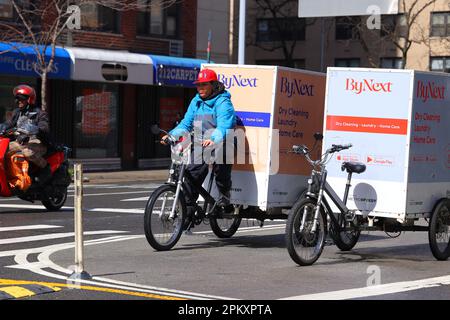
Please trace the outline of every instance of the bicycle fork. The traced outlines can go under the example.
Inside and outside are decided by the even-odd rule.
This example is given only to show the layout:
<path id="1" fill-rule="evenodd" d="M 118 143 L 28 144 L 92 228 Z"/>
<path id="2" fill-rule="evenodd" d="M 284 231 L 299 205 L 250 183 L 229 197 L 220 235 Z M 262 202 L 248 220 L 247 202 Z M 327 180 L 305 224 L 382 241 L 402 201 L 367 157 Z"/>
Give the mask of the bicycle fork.
<path id="1" fill-rule="evenodd" d="M 171 212 L 169 216 L 169 219 L 173 220 L 175 218 L 176 212 L 176 207 L 182 186 L 185 168 L 185 165 L 182 165 L 180 171 L 178 178 L 176 192 L 175 191 L 174 201 L 172 207 Z"/>
<path id="2" fill-rule="evenodd" d="M 327 175 L 327 171 L 325 170 L 321 170 L 323 171 L 319 174 L 321 175 L 319 193 L 318 192 L 317 205 L 315 211 L 312 229 L 311 228 L 311 233 L 315 233 L 317 229 L 317 226 L 319 218 L 321 205 L 323 196 L 326 179 Z"/>

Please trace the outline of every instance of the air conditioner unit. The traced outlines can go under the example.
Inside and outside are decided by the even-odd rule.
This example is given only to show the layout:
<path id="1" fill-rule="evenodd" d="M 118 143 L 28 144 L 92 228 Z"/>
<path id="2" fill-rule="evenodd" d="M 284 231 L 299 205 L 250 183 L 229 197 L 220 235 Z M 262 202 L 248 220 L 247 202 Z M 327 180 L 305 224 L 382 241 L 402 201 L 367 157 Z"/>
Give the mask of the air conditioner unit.
<path id="1" fill-rule="evenodd" d="M 183 55 L 183 41 L 181 40 L 170 40 L 169 55 L 171 56 L 175 56 L 182 57 Z"/>

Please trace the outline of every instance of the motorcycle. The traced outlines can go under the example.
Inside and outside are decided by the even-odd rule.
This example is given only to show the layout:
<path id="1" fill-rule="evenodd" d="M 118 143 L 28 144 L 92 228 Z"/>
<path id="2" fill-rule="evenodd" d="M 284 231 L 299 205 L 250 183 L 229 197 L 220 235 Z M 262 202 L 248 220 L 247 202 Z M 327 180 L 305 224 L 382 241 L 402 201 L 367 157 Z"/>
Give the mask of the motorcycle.
<path id="1" fill-rule="evenodd" d="M 71 178 L 69 172 L 69 168 L 68 155 L 71 149 L 63 145 L 49 145 L 45 158 L 50 166 L 51 175 L 47 180 L 42 183 L 38 182 L 35 178 L 39 175 L 39 169 L 29 162 L 29 175 L 31 179 L 31 185 L 25 190 L 21 190 L 17 188 L 12 188 L 9 182 L 7 171 L 7 163 L 6 159 L 9 143 L 11 140 L 11 132 L 2 132 L 0 135 L 0 197 L 11 197 L 16 196 L 21 199 L 30 202 L 41 201 L 47 210 L 52 211 L 57 211 L 63 206 L 67 198 L 67 189 L 71 182 Z"/>

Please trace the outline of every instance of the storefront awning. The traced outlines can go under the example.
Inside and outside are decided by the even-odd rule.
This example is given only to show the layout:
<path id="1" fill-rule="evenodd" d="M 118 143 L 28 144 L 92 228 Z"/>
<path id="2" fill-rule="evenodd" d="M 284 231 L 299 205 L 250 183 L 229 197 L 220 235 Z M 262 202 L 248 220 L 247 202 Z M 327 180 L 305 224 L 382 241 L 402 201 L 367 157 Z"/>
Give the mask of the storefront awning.
<path id="1" fill-rule="evenodd" d="M 193 83 L 197 78 L 202 63 L 207 63 L 207 61 L 205 60 L 189 58 L 183 58 L 168 56 L 150 55 L 153 62 L 155 84 L 162 85 L 168 85 L 190 87 L 194 87 Z"/>
<path id="2" fill-rule="evenodd" d="M 69 53 L 73 62 L 72 79 L 80 81 L 111 82 L 115 82 L 135 84 L 153 84 L 152 61 L 148 55 L 132 53 L 124 51 L 119 51 L 85 48 L 75 48 L 71 47 L 66 49 Z"/>
<path id="3" fill-rule="evenodd" d="M 37 66 L 37 53 L 45 51 L 46 62 L 50 60 L 51 54 L 51 48 L 42 46 L 35 47 L 34 45 L 19 43 L 10 43 L 0 42 L 0 74 L 5 74 L 21 76 L 40 77 L 39 70 Z M 71 65 L 71 60 L 69 54 L 65 49 L 57 47 L 55 53 L 55 58 L 52 70 L 48 74 L 48 78 L 70 79 Z"/>

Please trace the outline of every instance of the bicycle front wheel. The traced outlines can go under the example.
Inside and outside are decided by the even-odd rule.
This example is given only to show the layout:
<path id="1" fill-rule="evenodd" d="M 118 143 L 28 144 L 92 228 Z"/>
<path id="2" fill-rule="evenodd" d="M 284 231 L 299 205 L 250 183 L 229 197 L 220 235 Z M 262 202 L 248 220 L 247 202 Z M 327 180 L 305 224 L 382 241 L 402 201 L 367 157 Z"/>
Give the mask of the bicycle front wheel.
<path id="1" fill-rule="evenodd" d="M 312 231 L 314 224 L 314 217 L 317 205 L 316 201 L 308 198 L 304 198 L 297 201 L 292 208 L 288 218 L 286 226 L 285 239 L 288 251 L 290 256 L 298 265 L 303 266 L 312 265 L 320 256 L 323 250 L 326 233 L 326 218 L 325 213 L 321 207 L 316 226 L 316 231 Z"/>
<path id="2" fill-rule="evenodd" d="M 163 251 L 170 250 L 178 241 L 182 233 L 183 222 L 186 214 L 186 208 L 182 192 L 180 192 L 177 202 L 175 205 L 175 216 L 172 218 L 170 217 L 175 199 L 176 187 L 171 185 L 163 185 L 154 191 L 150 197 L 145 208 L 144 225 L 144 229 L 147 241 L 153 248 L 159 251 Z"/>

